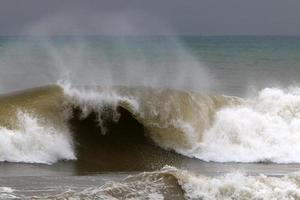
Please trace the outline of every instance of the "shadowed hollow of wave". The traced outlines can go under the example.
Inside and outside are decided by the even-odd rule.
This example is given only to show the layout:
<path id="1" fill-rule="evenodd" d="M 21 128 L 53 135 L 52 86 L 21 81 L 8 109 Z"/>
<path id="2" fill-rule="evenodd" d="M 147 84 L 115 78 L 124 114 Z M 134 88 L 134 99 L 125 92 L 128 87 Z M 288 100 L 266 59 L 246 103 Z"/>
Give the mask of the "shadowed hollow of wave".
<path id="1" fill-rule="evenodd" d="M 108 119 L 104 122 L 107 129 L 107 133 L 103 134 L 97 120 L 97 115 L 94 111 L 86 118 L 82 119 L 80 108 L 74 108 L 73 113 L 73 118 L 69 119 L 70 128 L 72 132 L 75 143 L 77 157 L 76 166 L 78 171 L 92 172 L 95 171 L 133 171 L 158 169 L 166 165 L 178 165 L 182 160 L 187 158 L 181 155 L 162 149 L 154 144 L 147 136 L 145 128 L 133 117 L 129 111 L 121 107 L 118 107 L 118 111 L 120 115 L 118 122 Z"/>

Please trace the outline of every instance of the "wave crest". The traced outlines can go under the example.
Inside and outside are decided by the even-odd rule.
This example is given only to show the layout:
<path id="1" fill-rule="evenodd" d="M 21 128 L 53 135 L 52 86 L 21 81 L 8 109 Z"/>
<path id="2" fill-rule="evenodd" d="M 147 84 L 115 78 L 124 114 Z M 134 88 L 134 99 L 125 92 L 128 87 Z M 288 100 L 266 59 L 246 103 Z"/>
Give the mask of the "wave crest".
<path id="1" fill-rule="evenodd" d="M 74 108 L 80 110 L 80 116 L 82 120 L 95 113 L 99 129 L 102 134 L 106 134 L 106 120 L 117 122 L 120 118 L 120 108 L 130 114 L 145 130 L 145 134 L 158 146 L 191 157 L 195 157 L 206 161 L 229 162 L 270 162 L 283 163 L 300 162 L 300 93 L 298 87 L 287 90 L 275 88 L 267 88 L 261 91 L 257 97 L 245 100 L 237 97 L 208 95 L 199 94 L 195 92 L 141 87 L 79 87 L 59 86 L 38 88 L 11 95 L 0 97 L 0 126 L 2 141 L 7 140 L 8 145 L 2 142 L 0 146 L 3 149 L 0 156 L 2 160 L 18 162 L 37 162 L 50 163 L 62 159 L 73 159 L 75 154 L 73 146 L 72 130 L 68 121 L 73 116 Z M 65 142 L 66 149 L 52 151 L 45 141 L 51 136 L 53 143 Z M 40 151 L 45 154 L 45 159 L 39 158 L 34 146 L 30 145 L 34 141 L 44 148 Z M 35 114 L 21 118 L 25 114 L 18 114 L 18 110 L 23 110 Z M 20 151 L 24 147 L 23 153 L 24 158 L 20 158 L 15 155 L 7 156 Z M 17 135 L 22 135 L 23 140 L 18 140 Z M 20 128 L 20 122 L 22 126 L 28 128 Z M 39 123 L 43 120 L 47 123 Z M 9 148 L 16 148 L 10 151 Z"/>

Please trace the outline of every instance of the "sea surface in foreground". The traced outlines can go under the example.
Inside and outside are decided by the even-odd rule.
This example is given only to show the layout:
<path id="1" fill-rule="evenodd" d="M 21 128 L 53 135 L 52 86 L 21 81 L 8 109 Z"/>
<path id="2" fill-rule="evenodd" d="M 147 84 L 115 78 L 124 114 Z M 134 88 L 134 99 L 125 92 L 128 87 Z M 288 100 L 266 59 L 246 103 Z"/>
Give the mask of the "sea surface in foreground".
<path id="1" fill-rule="evenodd" d="M 110 172 L 78 174 L 75 169 L 75 162 L 60 162 L 55 164 L 47 166 L 39 164 L 25 164 L 3 163 L 0 166 L 0 171 L 1 175 L 0 182 L 0 197 L 4 199 L 9 198 L 14 199 L 47 198 L 52 199 L 69 198 L 73 197 L 80 198 L 88 197 L 92 199 L 97 198 L 109 198 L 113 196 L 124 198 L 126 197 L 119 194 L 106 197 L 97 196 L 79 196 L 86 192 L 92 194 L 88 190 L 102 192 L 102 187 L 106 187 L 108 183 L 126 183 L 127 176 L 137 176 L 144 172 L 138 171 Z M 245 177 L 257 177 L 263 174 L 269 177 L 275 177 L 280 179 L 299 170 L 300 164 L 284 164 L 260 163 L 256 164 L 228 163 L 223 163 L 206 162 L 187 159 L 180 168 L 187 170 L 195 176 L 200 175 L 206 177 L 216 178 L 216 180 L 223 178 L 224 175 L 233 174 L 238 174 Z M 219 198 L 229 198 L 239 193 L 239 187 L 245 187 L 245 190 L 250 190 L 249 185 L 243 185 L 243 182 L 237 182 L 236 185 L 224 181 L 223 190 L 227 187 L 237 191 L 227 196 L 213 196 L 217 194 L 208 191 L 214 189 L 214 185 L 206 186 L 213 188 L 202 191 L 207 193 L 202 197 Z M 115 184 L 109 187 L 125 191 L 129 190 L 134 193 L 142 192 L 143 188 L 139 188 L 138 183 L 133 190 L 132 186 L 127 188 L 125 184 L 121 186 Z M 299 193 L 286 199 L 298 199 Z M 238 199 L 247 199 L 251 196 L 244 196 L 240 195 Z M 279 182 L 276 187 L 289 187 Z M 269 192 L 273 192 L 275 186 L 269 188 Z M 248 191 L 255 196 L 255 191 Z M 260 185 L 258 189 L 266 189 Z M 166 189 L 168 186 L 173 187 L 173 184 L 165 186 Z M 139 196 L 136 198 L 143 198 L 143 196 Z M 163 196 L 167 199 L 171 197 Z M 195 195 L 195 199 L 200 198 Z M 216 186 L 216 191 L 218 186 L 215 182 Z M 201 184 L 206 184 L 202 182 Z"/>

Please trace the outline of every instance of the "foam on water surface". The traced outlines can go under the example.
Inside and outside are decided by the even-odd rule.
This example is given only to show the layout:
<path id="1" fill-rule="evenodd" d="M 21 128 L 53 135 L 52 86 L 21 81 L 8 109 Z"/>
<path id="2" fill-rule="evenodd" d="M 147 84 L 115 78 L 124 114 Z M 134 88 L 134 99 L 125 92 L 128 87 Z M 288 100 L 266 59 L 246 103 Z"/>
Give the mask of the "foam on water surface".
<path id="1" fill-rule="evenodd" d="M 259 93 L 257 97 L 253 99 L 246 105 L 229 107 L 222 109 L 216 113 L 215 120 L 211 128 L 205 131 L 203 139 L 199 146 L 199 150 L 195 155 L 199 158 L 208 161 L 231 162 L 258 162 L 263 161 L 281 163 L 300 163 L 300 97 L 299 88 L 291 88 L 287 90 L 276 88 L 266 88 Z"/>

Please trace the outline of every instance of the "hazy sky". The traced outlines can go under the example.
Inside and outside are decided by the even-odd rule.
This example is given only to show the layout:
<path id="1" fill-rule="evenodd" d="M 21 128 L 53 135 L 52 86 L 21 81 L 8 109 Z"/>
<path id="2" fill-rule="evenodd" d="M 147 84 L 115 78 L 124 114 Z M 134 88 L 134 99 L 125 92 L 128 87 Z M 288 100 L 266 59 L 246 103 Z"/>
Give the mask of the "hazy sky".
<path id="1" fill-rule="evenodd" d="M 282 35 L 291 34 L 296 34 L 300 35 L 300 0 L 0 0 L 0 35 L 7 35 L 32 34 L 40 35 L 47 34 L 73 34 L 77 35 L 112 34 L 120 35 L 151 34 L 202 34 L 206 35 L 241 34 L 278 34 Z"/>

